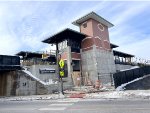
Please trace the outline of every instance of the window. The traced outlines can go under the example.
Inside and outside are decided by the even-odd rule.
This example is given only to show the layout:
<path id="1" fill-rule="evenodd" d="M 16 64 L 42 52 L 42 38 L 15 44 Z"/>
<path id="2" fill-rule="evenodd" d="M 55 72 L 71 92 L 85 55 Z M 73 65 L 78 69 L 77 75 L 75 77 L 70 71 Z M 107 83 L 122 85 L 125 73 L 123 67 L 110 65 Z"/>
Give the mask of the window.
<path id="1" fill-rule="evenodd" d="M 83 22 L 83 27 L 86 28 L 87 26 L 87 22 L 85 22 L 84 24 Z"/>
<path id="2" fill-rule="evenodd" d="M 58 49 L 61 50 L 65 49 L 67 46 L 67 40 L 63 41 L 62 42 L 58 44 Z"/>
<path id="3" fill-rule="evenodd" d="M 99 30 L 102 31 L 104 31 L 104 26 L 100 23 L 97 25 Z"/>

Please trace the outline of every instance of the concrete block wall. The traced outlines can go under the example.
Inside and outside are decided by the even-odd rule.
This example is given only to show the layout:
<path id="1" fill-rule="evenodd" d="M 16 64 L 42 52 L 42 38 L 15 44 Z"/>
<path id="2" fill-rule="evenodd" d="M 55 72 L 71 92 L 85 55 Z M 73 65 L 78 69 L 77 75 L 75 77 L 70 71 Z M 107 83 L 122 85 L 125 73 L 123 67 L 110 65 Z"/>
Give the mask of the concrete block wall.
<path id="1" fill-rule="evenodd" d="M 4 85 L 1 86 L 2 92 L 0 92 L 0 96 L 14 96 L 25 95 L 29 95 L 36 94 L 36 81 L 35 81 L 21 73 L 17 71 L 7 71 L 9 72 L 4 72 L 3 74 L 3 78 L 4 77 L 6 78 L 1 80 L 3 80 L 3 84 L 6 84 Z M 1 76 L 0 79 L 2 76 L 2 75 L 0 75 Z"/>
<path id="2" fill-rule="evenodd" d="M 30 66 L 28 71 L 29 71 L 35 76 L 41 80 L 45 82 L 48 82 L 50 80 L 54 81 L 58 81 L 58 70 L 57 65 L 33 65 L 31 66 Z M 41 84 L 37 84 L 37 94 L 47 94 L 60 91 L 60 87 L 59 83 L 57 84 L 52 84 L 48 86 L 44 86 Z M 63 87 L 64 85 L 64 89 L 68 89 L 72 88 L 73 84 L 72 83 L 71 75 L 67 75 L 69 76 L 65 78 L 63 78 L 64 83 Z M 45 74 L 47 73 L 41 74 L 39 73 L 39 69 L 43 69 L 41 68 L 53 68 L 57 71 L 55 73 L 51 73 Z"/>
<path id="3" fill-rule="evenodd" d="M 17 81 L 16 96 L 22 95 L 20 96 L 25 95 L 35 95 L 36 93 L 36 81 L 26 74 L 21 71 L 18 71 L 17 77 Z"/>
<path id="4" fill-rule="evenodd" d="M 36 94 L 40 95 L 45 94 L 49 94 L 54 92 L 58 92 L 59 90 L 58 84 L 53 84 L 46 86 L 37 81 L 36 81 L 28 75 L 25 73 L 21 71 L 19 71 L 18 74 L 18 80 L 19 86 L 16 90 L 16 95 L 36 95 Z M 26 86 L 25 84 L 26 82 Z"/>
<path id="5" fill-rule="evenodd" d="M 57 70 L 58 72 L 57 65 L 31 65 L 33 66 L 29 66 L 29 71 L 35 76 L 41 80 L 45 82 L 49 82 L 49 80 L 57 81 L 55 80 L 58 79 Z M 41 73 L 40 74 L 39 69 L 44 69 L 45 68 L 50 68 L 55 69 L 55 73 Z"/>
<path id="6" fill-rule="evenodd" d="M 97 67 L 97 71 L 100 73 L 105 73 L 103 74 L 110 73 L 115 73 L 116 71 L 115 64 L 113 56 L 113 53 L 112 52 L 98 49 L 96 51 Z"/>
<path id="7" fill-rule="evenodd" d="M 44 94 L 48 94 L 56 92 L 59 92 L 60 90 L 60 83 L 56 84 L 53 84 L 46 86 L 40 83 L 31 77 L 27 74 L 20 70 L 21 71 L 12 71 L 8 72 L 0 73 L 0 96 L 22 96 L 29 95 Z M 68 82 L 64 82 L 64 89 L 70 89 L 72 87 Z M 68 79 L 66 78 L 62 79 L 65 81 L 68 81 Z"/>
<path id="8" fill-rule="evenodd" d="M 95 49 L 87 51 L 82 52 L 81 54 L 82 62 L 82 66 L 83 76 L 85 76 L 85 73 L 88 72 L 89 76 L 89 78 L 93 81 L 97 80 L 99 78 L 101 81 L 103 85 L 108 85 L 108 84 L 110 85 L 112 81 L 112 73 L 115 73 L 116 71 L 113 55 L 113 53 L 109 51 L 97 49 L 95 47 Z M 98 74 L 99 72 L 99 76 Z"/>
<path id="9" fill-rule="evenodd" d="M 96 65 L 94 61 L 95 60 L 94 57 L 93 50 L 88 50 L 90 51 L 85 51 L 81 53 L 82 67 L 82 75 L 85 76 L 87 72 L 88 74 L 90 79 L 94 81 L 94 80 L 98 78 L 97 76 L 96 78 Z"/>

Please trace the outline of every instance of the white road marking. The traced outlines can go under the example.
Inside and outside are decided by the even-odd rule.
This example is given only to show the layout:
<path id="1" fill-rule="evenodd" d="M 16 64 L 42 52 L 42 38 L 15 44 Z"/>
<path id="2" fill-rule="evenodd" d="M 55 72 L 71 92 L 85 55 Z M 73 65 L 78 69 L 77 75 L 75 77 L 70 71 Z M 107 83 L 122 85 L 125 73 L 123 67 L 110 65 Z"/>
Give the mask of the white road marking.
<path id="1" fill-rule="evenodd" d="M 109 99 L 83 99 L 83 100 L 80 101 L 100 101 L 107 100 Z M 113 100 L 114 99 L 110 99 L 109 100 Z"/>
<path id="2" fill-rule="evenodd" d="M 69 104 L 71 103 L 58 103 L 54 104 L 47 105 L 49 106 L 69 106 L 73 105 L 73 103 Z"/>
<path id="3" fill-rule="evenodd" d="M 80 101 L 78 100 L 80 99 L 73 99 L 75 100 L 69 99 L 71 100 L 68 99 L 66 100 L 59 100 L 56 102 L 65 103 L 72 103 Z"/>
<path id="4" fill-rule="evenodd" d="M 41 111 L 50 110 L 65 110 L 67 108 L 65 107 L 52 107 L 48 108 L 42 108 L 38 109 Z"/>
<path id="5" fill-rule="evenodd" d="M 55 111 L 60 110 L 64 110 L 68 108 L 66 107 L 68 107 L 79 101 L 79 99 L 65 99 L 61 100 L 57 100 L 56 103 L 48 105 L 48 107 L 47 108 L 43 108 L 37 109 L 41 111 L 45 111 L 48 110 L 46 111 L 50 110 L 48 111 L 53 110 L 57 110 Z"/>

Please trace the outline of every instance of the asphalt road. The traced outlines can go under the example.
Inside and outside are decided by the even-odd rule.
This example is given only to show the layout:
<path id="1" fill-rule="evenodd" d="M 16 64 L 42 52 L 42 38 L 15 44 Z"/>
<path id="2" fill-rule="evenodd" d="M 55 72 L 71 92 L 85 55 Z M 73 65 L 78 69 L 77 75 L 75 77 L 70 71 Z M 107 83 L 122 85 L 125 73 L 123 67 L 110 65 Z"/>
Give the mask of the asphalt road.
<path id="1" fill-rule="evenodd" d="M 8 101 L 0 102 L 0 113 L 59 113 L 57 112 L 62 113 L 150 113 L 150 100 L 106 100 L 88 99 L 60 99 L 58 100 L 45 100 L 23 101 Z"/>

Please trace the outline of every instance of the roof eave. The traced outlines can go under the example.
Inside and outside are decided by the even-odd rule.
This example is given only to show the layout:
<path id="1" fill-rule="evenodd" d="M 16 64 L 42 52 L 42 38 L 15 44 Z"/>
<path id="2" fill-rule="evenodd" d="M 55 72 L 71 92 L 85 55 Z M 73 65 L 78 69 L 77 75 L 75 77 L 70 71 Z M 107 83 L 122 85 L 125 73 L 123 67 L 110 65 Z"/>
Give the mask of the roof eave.
<path id="1" fill-rule="evenodd" d="M 131 57 L 135 57 L 135 55 L 130 54 L 119 51 L 115 50 L 112 51 L 117 52 L 123 54 L 124 54 Z"/>
<path id="2" fill-rule="evenodd" d="M 102 17 L 98 15 L 94 12 L 92 12 L 80 18 L 73 22 L 71 23 L 78 26 L 82 25 L 80 24 L 87 20 L 91 18 L 99 22 L 100 22 L 110 28 L 111 27 L 115 26 L 114 25 Z"/>
<path id="3" fill-rule="evenodd" d="M 75 21 L 71 23 L 74 25 L 79 26 L 80 26 L 82 22 Z M 115 25 L 108 23 L 101 23 L 107 26 L 109 28 L 113 27 Z"/>
<path id="4" fill-rule="evenodd" d="M 81 35 L 85 37 L 87 36 L 87 35 L 74 30 L 70 29 L 71 28 L 67 28 L 63 30 L 59 32 L 58 32 L 46 39 L 41 42 L 51 44 L 56 44 L 57 42 L 50 43 L 51 38 L 56 36 L 57 38 L 57 35 L 67 30 L 71 32 L 73 32 L 79 35 Z"/>
<path id="5" fill-rule="evenodd" d="M 111 43 L 110 42 L 111 47 L 115 48 L 120 47 L 118 45 Z"/>

